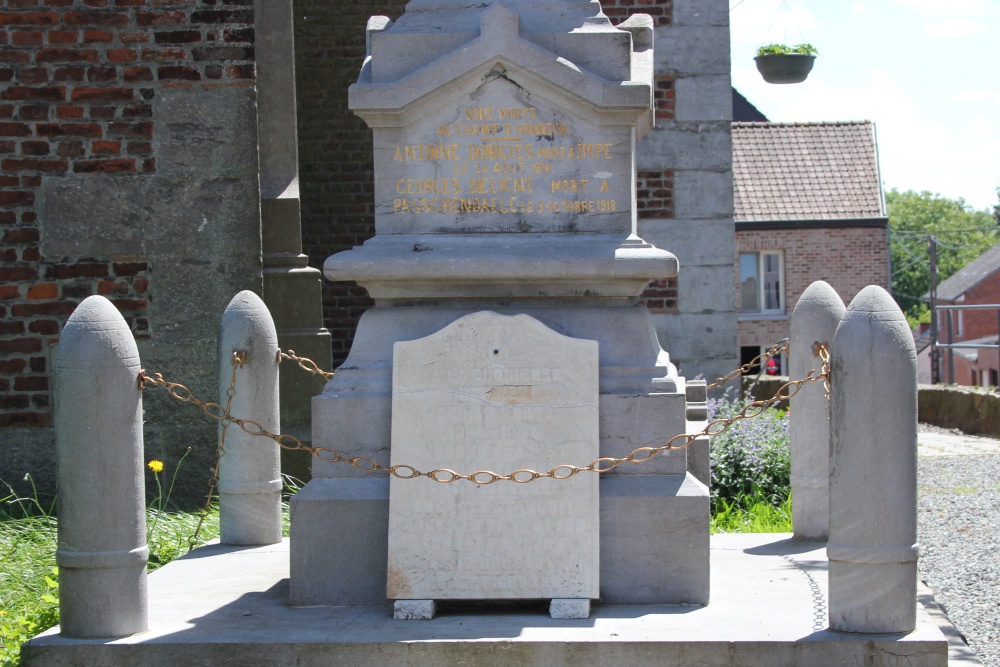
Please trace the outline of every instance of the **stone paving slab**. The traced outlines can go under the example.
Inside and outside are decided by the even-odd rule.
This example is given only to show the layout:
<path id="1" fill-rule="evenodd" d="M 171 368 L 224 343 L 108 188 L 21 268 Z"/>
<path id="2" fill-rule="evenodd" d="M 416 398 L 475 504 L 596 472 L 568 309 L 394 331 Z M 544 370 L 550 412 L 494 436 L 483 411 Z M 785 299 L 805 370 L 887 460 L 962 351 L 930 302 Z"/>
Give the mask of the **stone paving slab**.
<path id="1" fill-rule="evenodd" d="M 908 635 L 851 635 L 826 631 L 826 561 L 824 543 L 793 542 L 787 534 L 712 536 L 712 594 L 709 606 L 595 606 L 588 620 L 559 620 L 548 618 L 546 601 L 536 606 L 444 606 L 437 618 L 429 621 L 394 621 L 390 606 L 374 608 L 289 608 L 288 603 L 288 544 L 254 548 L 205 546 L 150 575 L 150 631 L 114 640 L 70 640 L 51 630 L 30 641 L 31 665 L 374 665 L 570 665 L 591 664 L 780 667 L 798 665 L 905 665 L 942 667 L 947 664 L 948 643 L 938 624 L 947 622 L 919 608 L 917 629 Z"/>

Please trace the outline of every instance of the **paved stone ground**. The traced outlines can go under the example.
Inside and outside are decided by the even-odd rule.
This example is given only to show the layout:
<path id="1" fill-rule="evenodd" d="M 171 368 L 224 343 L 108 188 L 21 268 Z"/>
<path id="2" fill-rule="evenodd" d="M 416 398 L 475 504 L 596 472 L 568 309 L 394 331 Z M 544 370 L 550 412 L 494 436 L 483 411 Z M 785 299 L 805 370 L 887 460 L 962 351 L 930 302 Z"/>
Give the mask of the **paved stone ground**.
<path id="1" fill-rule="evenodd" d="M 918 441 L 918 530 L 921 547 L 920 576 L 933 592 L 935 599 L 985 667 L 1000 667 L 1000 537 L 996 528 L 1000 521 L 1000 440 L 970 435 L 956 431 L 921 425 Z M 976 664 L 964 661 L 959 664 Z"/>

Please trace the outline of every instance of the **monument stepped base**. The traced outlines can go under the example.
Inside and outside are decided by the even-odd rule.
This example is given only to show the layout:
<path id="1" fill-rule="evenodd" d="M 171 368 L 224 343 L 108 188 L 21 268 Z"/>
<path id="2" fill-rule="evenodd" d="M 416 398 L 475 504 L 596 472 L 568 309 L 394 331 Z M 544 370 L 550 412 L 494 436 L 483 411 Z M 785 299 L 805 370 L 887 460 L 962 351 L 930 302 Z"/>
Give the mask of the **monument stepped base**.
<path id="1" fill-rule="evenodd" d="M 59 637 L 57 627 L 31 640 L 25 655 L 34 667 L 57 665 L 97 666 L 102 665 L 242 665 L 546 665 L 713 666 L 774 667 L 849 665 L 931 667 L 980 664 L 958 640 L 953 640 L 950 663 L 948 636 L 958 635 L 926 594 L 917 615 L 917 630 L 907 635 L 850 635 L 826 631 L 826 560 L 824 544 L 793 542 L 788 534 L 713 535 L 711 547 L 712 602 L 706 607 L 595 605 L 588 620 L 555 620 L 548 617 L 548 603 L 502 607 L 486 605 L 443 607 L 431 621 L 393 621 L 391 608 L 292 608 L 288 606 L 288 543 L 256 548 L 206 546 L 152 574 L 149 579 L 149 632 L 117 640 L 75 640 Z"/>

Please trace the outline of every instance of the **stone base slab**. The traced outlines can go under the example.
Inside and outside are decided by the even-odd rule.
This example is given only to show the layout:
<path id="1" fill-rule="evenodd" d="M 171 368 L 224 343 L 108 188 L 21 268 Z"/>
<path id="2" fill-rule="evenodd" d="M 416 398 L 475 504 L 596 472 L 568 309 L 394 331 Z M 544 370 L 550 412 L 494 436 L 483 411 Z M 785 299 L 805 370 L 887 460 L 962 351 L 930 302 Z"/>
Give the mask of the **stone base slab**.
<path id="1" fill-rule="evenodd" d="M 586 664 L 729 667 L 789 667 L 805 665 L 845 665 L 945 667 L 949 659 L 949 644 L 938 624 L 952 634 L 955 629 L 936 611 L 918 607 L 917 630 L 907 635 L 855 635 L 827 630 L 825 544 L 793 542 L 786 533 L 755 535 L 716 535 L 711 538 L 712 602 L 707 606 L 620 606 L 596 604 L 588 620 L 550 619 L 544 603 L 536 609 L 522 606 L 443 606 L 434 619 L 418 623 L 393 620 L 391 605 L 375 608 L 291 608 L 288 603 L 288 543 L 250 549 L 215 545 L 201 548 L 153 573 L 149 579 L 149 632 L 114 640 L 71 640 L 59 636 L 57 627 L 33 639 L 23 655 L 35 667 L 59 665 L 205 665 L 238 664 L 249 667 L 279 665 L 427 665 L 510 664 L 552 667 Z M 955 665 L 964 659 L 962 646 L 954 645 Z M 639 569 L 632 574 L 639 582 L 645 574 Z"/>
<path id="2" fill-rule="evenodd" d="M 709 499 L 707 487 L 690 475 L 639 475 L 605 476 L 600 479 L 600 598 L 613 604 L 706 604 L 709 600 Z M 370 477 L 358 478 L 314 479 L 292 499 L 290 600 L 294 606 L 334 606 L 376 607 L 388 604 L 386 595 L 389 507 L 389 479 Z"/>
<path id="3" fill-rule="evenodd" d="M 434 600 L 396 600 L 393 606 L 393 620 L 432 620 L 438 609 Z"/>
<path id="4" fill-rule="evenodd" d="M 590 599 L 552 599 L 549 608 L 549 614 L 552 619 L 588 619 L 590 615 Z"/>

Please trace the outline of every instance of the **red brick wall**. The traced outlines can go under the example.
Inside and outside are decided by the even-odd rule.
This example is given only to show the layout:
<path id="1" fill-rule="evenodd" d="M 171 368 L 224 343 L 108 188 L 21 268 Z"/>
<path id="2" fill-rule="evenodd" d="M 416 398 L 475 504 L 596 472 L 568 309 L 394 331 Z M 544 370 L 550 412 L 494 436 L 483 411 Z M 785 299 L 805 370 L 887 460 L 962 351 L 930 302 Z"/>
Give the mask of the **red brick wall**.
<path id="1" fill-rule="evenodd" d="M 737 252 L 748 252 L 766 250 L 782 250 L 784 255 L 785 303 L 786 315 L 790 315 L 801 293 L 815 280 L 824 280 L 834 288 L 846 304 L 864 287 L 873 284 L 888 288 L 888 237 L 886 228 L 818 228 L 820 229 L 736 231 Z M 788 319 L 745 319 L 742 315 L 738 326 L 740 346 L 762 345 L 768 346 L 788 336 Z M 739 287 L 734 286 L 734 299 Z"/>
<path id="2" fill-rule="evenodd" d="M 357 78 L 365 53 L 365 27 L 370 15 L 385 15 L 395 20 L 402 14 L 406 0 L 296 0 L 296 70 L 298 105 L 300 181 L 303 252 L 309 256 L 311 266 L 321 267 L 329 255 L 360 245 L 374 234 L 374 182 L 372 133 L 365 123 L 347 108 L 347 89 Z M 358 320 L 365 310 L 374 304 L 365 290 L 354 283 L 324 281 L 323 310 L 325 325 L 332 335 L 334 365 L 341 365 L 349 352 Z"/>
<path id="3" fill-rule="evenodd" d="M 641 301 L 653 314 L 677 314 L 678 283 L 676 277 L 670 277 L 651 282 L 642 294 Z"/>
<path id="4" fill-rule="evenodd" d="M 658 27 L 671 25 L 673 12 L 672 0 L 601 0 L 602 10 L 616 25 L 633 14 L 642 13 L 650 15 L 653 19 L 654 25 Z"/>
<path id="5" fill-rule="evenodd" d="M 953 323 L 953 332 L 956 340 L 966 340 L 998 335 L 998 314 L 996 309 L 952 311 Z M 966 292 L 964 301 L 957 302 L 953 305 L 994 304 L 1000 304 L 1000 269 L 982 282 Z M 962 337 L 958 336 L 958 312 L 962 312 Z M 942 326 L 941 340 L 945 340 L 946 334 Z"/>
<path id="6" fill-rule="evenodd" d="M 637 218 L 642 219 L 674 219 L 674 172 L 669 170 L 659 171 L 638 170 L 637 175 Z"/>
<path id="7" fill-rule="evenodd" d="M 996 350 L 978 350 L 977 364 L 965 359 L 955 350 L 953 356 L 955 368 L 953 375 L 956 386 L 990 386 L 990 370 L 997 371 L 1000 367 L 1000 361 Z M 940 349 L 941 381 L 947 383 L 952 376 L 949 372 L 949 355 L 948 350 Z M 984 378 L 982 372 L 986 371 Z"/>
<path id="8" fill-rule="evenodd" d="M 252 0 L 64 0 L 0 0 L 0 257 L 0 427 L 47 425 L 51 420 L 48 378 L 51 348 L 66 318 L 83 298 L 93 294 L 107 295 L 120 309 L 138 338 L 151 336 L 146 313 L 150 303 L 152 267 L 143 257 L 45 257 L 40 244 L 45 222 L 39 218 L 38 196 L 47 179 L 85 179 L 94 173 L 123 173 L 145 178 L 157 172 L 153 105 L 159 89 L 167 87 L 254 85 L 254 42 Z"/>
<path id="9" fill-rule="evenodd" d="M 347 108 L 347 87 L 356 81 L 365 53 L 365 24 L 371 15 L 385 15 L 395 20 L 402 14 L 406 0 L 296 0 L 296 53 L 303 247 L 312 266 L 321 267 L 328 256 L 363 243 L 374 235 L 374 183 L 371 130 Z M 341 365 L 349 352 L 359 317 L 373 304 L 366 291 L 354 283 L 324 283 L 323 306 L 325 325 L 332 335 L 334 364 Z M 672 17 L 672 0 L 604 0 L 601 7 L 616 25 L 634 13 L 652 14 L 656 25 L 670 25 Z M 658 217 L 673 217 L 672 172 L 647 174 L 647 186 L 655 185 L 656 197 L 639 205 L 651 214 L 658 213 Z M 672 118 L 674 106 L 673 76 L 656 77 L 657 118 Z M 671 297 L 649 295 L 654 303 Z M 655 292 L 670 291 L 660 285 Z"/>

